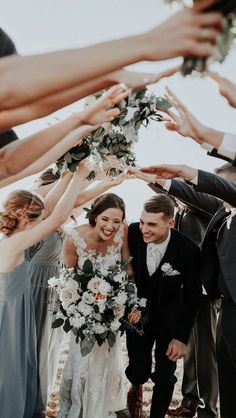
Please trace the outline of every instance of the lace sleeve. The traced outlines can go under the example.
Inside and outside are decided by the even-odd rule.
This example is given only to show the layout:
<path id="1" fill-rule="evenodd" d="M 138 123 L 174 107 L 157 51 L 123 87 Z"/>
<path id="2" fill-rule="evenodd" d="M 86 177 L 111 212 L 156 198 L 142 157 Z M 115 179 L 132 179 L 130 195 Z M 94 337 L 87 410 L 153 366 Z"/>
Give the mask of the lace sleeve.
<path id="1" fill-rule="evenodd" d="M 84 250 L 86 248 L 86 244 L 85 240 L 81 237 L 76 229 L 72 228 L 67 231 L 67 232 L 72 238 L 74 242 L 75 247 L 77 252 L 77 254 L 80 249 Z"/>

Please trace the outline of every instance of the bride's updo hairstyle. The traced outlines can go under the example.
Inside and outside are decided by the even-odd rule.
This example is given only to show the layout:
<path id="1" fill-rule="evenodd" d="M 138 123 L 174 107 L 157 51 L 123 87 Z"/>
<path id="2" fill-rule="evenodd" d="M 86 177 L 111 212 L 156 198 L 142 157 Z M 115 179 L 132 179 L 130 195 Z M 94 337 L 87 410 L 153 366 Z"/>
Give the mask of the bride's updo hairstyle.
<path id="1" fill-rule="evenodd" d="M 41 215 L 44 208 L 44 205 L 41 199 L 36 195 L 28 191 L 24 190 L 19 190 L 11 193 L 6 200 L 3 205 L 3 210 L 0 214 L 0 232 L 9 237 L 16 229 L 18 225 L 22 218 L 24 218 L 30 221 L 34 221 Z"/>
<path id="2" fill-rule="evenodd" d="M 108 209 L 114 208 L 119 209 L 121 210 L 123 214 L 123 219 L 122 217 L 123 221 L 125 217 L 125 204 L 122 198 L 121 198 L 117 195 L 113 193 L 106 193 L 96 198 L 93 202 L 90 209 L 88 218 L 89 222 L 89 224 L 93 227 L 95 227 L 96 223 L 96 219 L 98 215 L 99 215 L 103 212 Z"/>

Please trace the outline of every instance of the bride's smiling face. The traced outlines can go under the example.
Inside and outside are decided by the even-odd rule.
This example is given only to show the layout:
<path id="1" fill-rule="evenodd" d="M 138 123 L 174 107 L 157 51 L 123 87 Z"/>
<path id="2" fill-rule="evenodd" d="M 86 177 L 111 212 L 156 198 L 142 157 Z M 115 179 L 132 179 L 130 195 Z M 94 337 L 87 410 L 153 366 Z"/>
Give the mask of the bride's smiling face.
<path id="1" fill-rule="evenodd" d="M 97 216 L 96 221 L 95 229 L 101 239 L 106 240 L 111 240 L 118 230 L 123 220 L 123 213 L 121 209 L 117 208 L 110 208 L 108 209 L 107 209 Z"/>

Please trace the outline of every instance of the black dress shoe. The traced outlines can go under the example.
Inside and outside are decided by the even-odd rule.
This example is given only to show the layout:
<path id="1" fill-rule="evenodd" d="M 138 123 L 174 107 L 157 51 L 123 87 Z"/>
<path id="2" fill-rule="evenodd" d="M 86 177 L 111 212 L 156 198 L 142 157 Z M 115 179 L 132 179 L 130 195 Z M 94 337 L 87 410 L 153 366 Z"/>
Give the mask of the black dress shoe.
<path id="1" fill-rule="evenodd" d="M 128 409 L 132 418 L 140 418 L 142 417 L 143 397 L 143 390 L 142 385 L 137 386 L 139 387 L 132 386 L 129 390 L 127 400 Z"/>
<path id="2" fill-rule="evenodd" d="M 179 407 L 172 409 L 169 408 L 167 411 L 167 414 L 171 416 L 182 417 L 194 417 L 195 413 L 195 412 L 180 405 Z"/>

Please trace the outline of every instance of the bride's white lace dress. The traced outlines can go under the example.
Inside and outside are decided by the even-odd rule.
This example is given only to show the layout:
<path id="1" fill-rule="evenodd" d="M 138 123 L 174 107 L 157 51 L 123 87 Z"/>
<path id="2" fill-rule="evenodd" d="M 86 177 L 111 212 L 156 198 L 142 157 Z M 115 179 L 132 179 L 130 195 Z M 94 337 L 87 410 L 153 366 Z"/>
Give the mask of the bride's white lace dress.
<path id="1" fill-rule="evenodd" d="M 127 392 L 127 381 L 124 371 L 124 364 L 120 336 L 118 335 L 114 346 L 110 349 L 106 342 L 100 348 L 96 343 L 90 353 L 86 356 L 82 357 L 79 344 L 76 344 L 74 335 L 71 332 L 69 351 L 63 374 L 60 393 L 60 410 L 58 418 L 107 418 L 116 417 L 115 412 L 126 408 Z M 123 243 L 123 237 L 124 231 L 121 227 L 115 237 L 113 246 L 108 247 L 106 255 L 97 254 L 95 250 L 87 249 L 87 245 L 85 241 L 74 228 L 70 233 L 74 241 L 78 257 L 78 267 L 82 267 L 85 260 L 89 258 L 96 266 L 97 268 L 114 265 L 115 262 L 121 260 L 121 250 Z"/>

